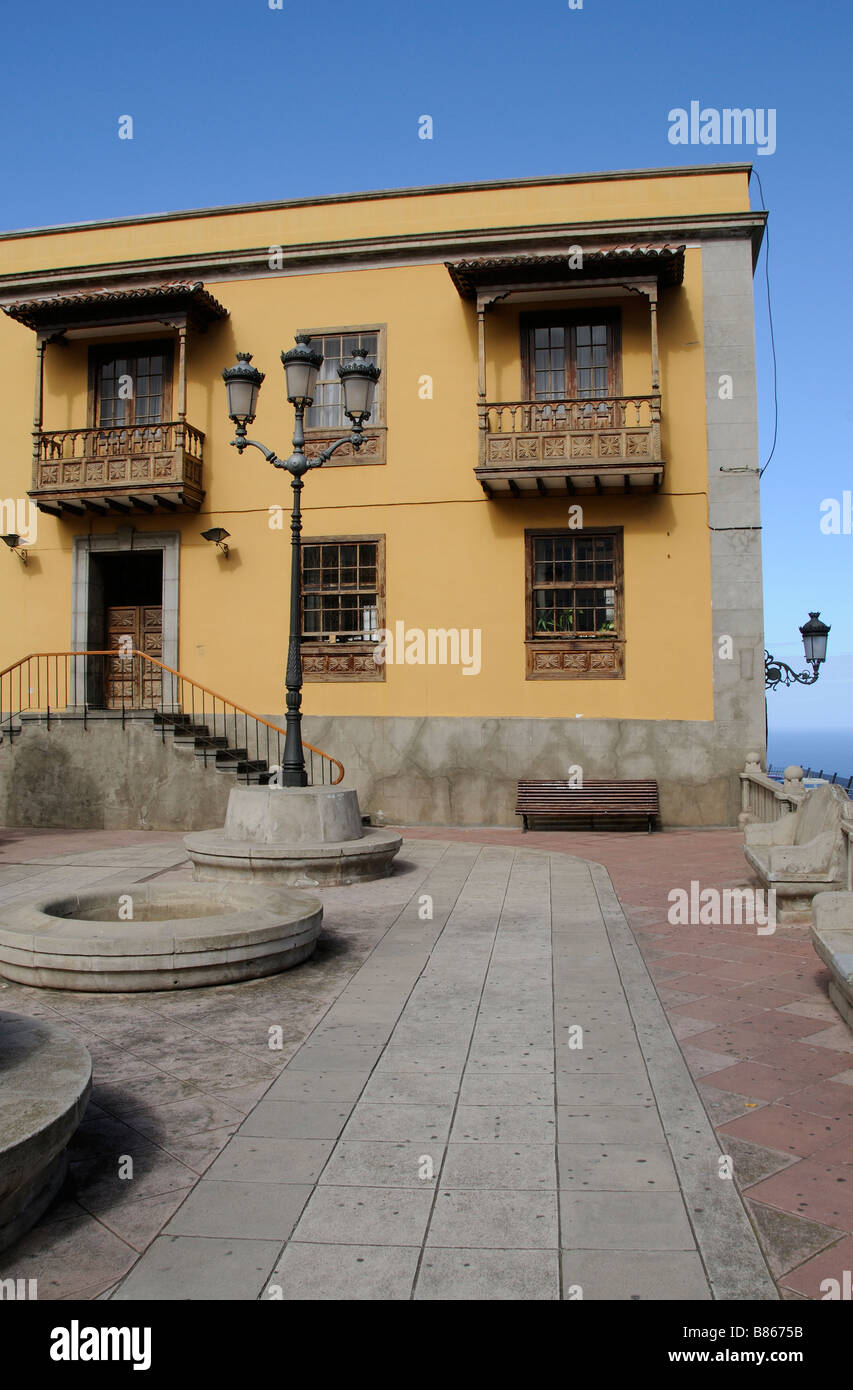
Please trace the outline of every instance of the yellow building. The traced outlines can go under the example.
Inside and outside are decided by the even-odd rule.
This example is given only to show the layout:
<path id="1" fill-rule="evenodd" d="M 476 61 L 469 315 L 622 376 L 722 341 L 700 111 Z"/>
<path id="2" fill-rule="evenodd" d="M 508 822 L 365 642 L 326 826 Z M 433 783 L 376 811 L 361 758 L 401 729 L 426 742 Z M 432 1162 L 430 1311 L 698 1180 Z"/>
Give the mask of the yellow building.
<path id="1" fill-rule="evenodd" d="M 303 498 L 304 737 L 342 765 L 366 812 L 402 823 L 513 824 L 516 782 L 521 777 L 657 778 L 665 824 L 731 824 L 739 808 L 738 771 L 764 743 L 763 645 L 752 280 L 765 217 L 749 208 L 747 164 L 412 189 L 188 212 L 2 234 L 0 361 L 5 423 L 0 499 L 9 554 L 0 557 L 0 811 L 6 824 L 215 825 L 236 765 L 227 748 L 245 747 L 245 775 L 256 776 L 280 756 L 274 733 L 241 710 L 282 725 L 290 574 L 290 475 L 232 447 L 221 373 L 244 350 L 267 376 L 249 434 L 287 458 L 293 426 L 279 356 L 304 332 L 325 358 L 306 423 L 309 455 L 346 432 L 336 367 L 360 346 L 382 371 L 363 449 L 346 448 L 306 475 Z M 216 731 L 213 692 L 224 697 L 218 750 L 188 726 Z M 116 657 L 35 656 L 116 650 Z M 219 527 L 229 534 L 218 546 L 201 535 Z"/>

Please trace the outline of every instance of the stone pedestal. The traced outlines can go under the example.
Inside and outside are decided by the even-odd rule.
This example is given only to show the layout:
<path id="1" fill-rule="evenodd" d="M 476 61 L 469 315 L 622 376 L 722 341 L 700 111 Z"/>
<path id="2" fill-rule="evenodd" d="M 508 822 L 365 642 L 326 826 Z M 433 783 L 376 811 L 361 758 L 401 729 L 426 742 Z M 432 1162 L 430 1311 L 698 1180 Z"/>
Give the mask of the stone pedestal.
<path id="1" fill-rule="evenodd" d="M 194 879 L 201 881 L 228 879 L 304 887 L 369 880 L 389 875 L 403 839 L 388 829 L 363 828 L 356 791 L 329 787 L 284 788 L 271 786 L 246 786 L 231 789 L 224 829 L 191 833 L 183 839 L 194 867 Z"/>

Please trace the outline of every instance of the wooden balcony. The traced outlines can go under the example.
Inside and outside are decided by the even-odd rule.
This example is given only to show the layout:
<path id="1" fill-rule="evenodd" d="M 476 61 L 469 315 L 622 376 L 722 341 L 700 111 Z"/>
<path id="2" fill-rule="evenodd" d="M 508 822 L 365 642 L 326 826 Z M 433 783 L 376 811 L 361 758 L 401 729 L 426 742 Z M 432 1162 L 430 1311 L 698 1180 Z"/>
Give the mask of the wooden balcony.
<path id="1" fill-rule="evenodd" d="M 86 513 L 197 511 L 203 499 L 203 433 L 181 421 L 150 425 L 86 428 L 56 431 L 39 430 L 34 435 L 33 487 L 30 495 L 41 510 L 57 515 Z"/>
<path id="2" fill-rule="evenodd" d="M 654 395 L 586 400 L 525 401 L 486 403 L 480 406 L 480 450 L 476 476 L 488 497 L 563 496 L 576 493 L 658 491 L 664 474 L 660 437 L 661 395 Z"/>

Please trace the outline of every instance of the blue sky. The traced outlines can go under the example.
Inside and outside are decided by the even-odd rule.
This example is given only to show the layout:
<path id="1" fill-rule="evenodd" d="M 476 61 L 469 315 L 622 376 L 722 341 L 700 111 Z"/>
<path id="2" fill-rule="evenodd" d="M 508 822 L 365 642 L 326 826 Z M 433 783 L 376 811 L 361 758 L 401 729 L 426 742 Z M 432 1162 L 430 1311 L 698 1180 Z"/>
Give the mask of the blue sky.
<path id="1" fill-rule="evenodd" d="M 846 7 L 789 0 L 719 0 L 715 5 L 680 5 L 671 0 L 584 0 L 581 10 L 559 0 L 522 5 L 505 0 L 370 0 L 284 0 L 277 10 L 266 0 L 85 1 L 81 6 L 47 0 L 5 10 L 2 109 L 6 132 L 0 225 L 7 229 L 176 209 L 408 185 L 753 159 L 771 212 L 770 278 L 778 362 L 779 432 L 775 455 L 763 479 L 766 635 L 772 653 L 802 668 L 798 627 L 815 607 L 832 626 L 827 667 L 815 688 L 780 691 L 770 697 L 770 728 L 850 730 L 853 687 L 853 622 L 849 600 L 853 535 L 821 533 L 821 502 L 853 490 L 849 256 L 851 107 L 849 98 L 853 21 Z M 706 107 L 773 108 L 777 114 L 777 151 L 669 144 L 668 112 L 696 100 Z M 755 287 L 762 463 L 767 459 L 773 435 L 773 387 L 763 255 Z M 418 117 L 433 116 L 434 139 L 418 139 Z M 118 140 L 119 117 L 132 115 L 134 139 Z"/>

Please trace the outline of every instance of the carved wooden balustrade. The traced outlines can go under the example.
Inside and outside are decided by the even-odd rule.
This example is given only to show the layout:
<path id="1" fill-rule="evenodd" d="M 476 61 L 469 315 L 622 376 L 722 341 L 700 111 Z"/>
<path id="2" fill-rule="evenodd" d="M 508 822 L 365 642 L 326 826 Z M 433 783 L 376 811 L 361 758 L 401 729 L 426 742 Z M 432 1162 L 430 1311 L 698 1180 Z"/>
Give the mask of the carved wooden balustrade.
<path id="1" fill-rule="evenodd" d="M 571 399 L 544 401 L 483 402 L 479 407 L 479 466 L 475 473 L 488 495 L 505 492 L 518 496 L 525 492 L 574 491 L 576 486 L 599 489 L 619 487 L 659 488 L 664 469 L 661 451 L 661 396 L 653 395 L 587 400 Z"/>
<path id="2" fill-rule="evenodd" d="M 33 489 L 31 495 L 43 510 L 60 513 L 67 511 L 147 510 L 152 511 L 197 510 L 203 498 L 203 434 L 184 421 L 143 425 L 36 431 L 34 437 Z"/>
<path id="3" fill-rule="evenodd" d="M 481 443 L 480 463 L 525 462 L 571 460 L 600 460 L 607 463 L 635 459 L 660 460 L 660 395 L 588 400 L 569 399 L 546 402 L 517 401 L 485 404 L 480 411 Z"/>

